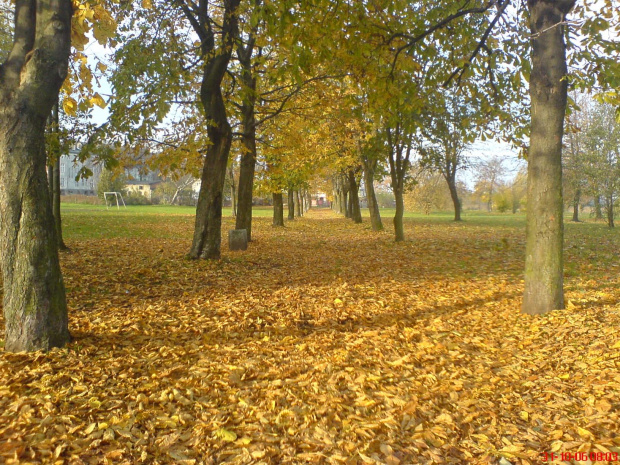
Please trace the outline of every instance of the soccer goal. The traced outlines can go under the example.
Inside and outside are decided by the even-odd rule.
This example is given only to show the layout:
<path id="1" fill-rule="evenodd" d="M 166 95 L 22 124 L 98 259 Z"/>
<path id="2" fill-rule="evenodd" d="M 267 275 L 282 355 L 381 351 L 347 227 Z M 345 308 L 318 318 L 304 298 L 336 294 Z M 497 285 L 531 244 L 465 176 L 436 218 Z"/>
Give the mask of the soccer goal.
<path id="1" fill-rule="evenodd" d="M 123 198 L 121 193 L 119 192 L 104 192 L 104 200 L 106 204 L 106 208 L 109 209 L 109 204 L 107 198 L 109 196 L 114 197 L 116 201 L 117 209 L 121 210 L 120 209 L 119 197 L 120 197 L 120 201 L 126 209 L 126 205 Z M 114 201 L 112 199 L 112 206 Z"/>

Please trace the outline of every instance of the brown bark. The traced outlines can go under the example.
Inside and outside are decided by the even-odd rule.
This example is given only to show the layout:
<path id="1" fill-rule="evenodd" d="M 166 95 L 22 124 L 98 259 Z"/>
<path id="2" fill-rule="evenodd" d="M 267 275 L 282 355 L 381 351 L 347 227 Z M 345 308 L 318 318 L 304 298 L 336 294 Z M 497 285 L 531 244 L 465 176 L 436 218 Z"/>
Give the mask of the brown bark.
<path id="1" fill-rule="evenodd" d="M 531 101 L 531 137 L 528 158 L 528 198 L 526 240 L 525 283 L 522 311 L 529 314 L 539 314 L 564 307 L 563 282 L 563 223 L 562 168 L 561 160 L 563 131 L 567 99 L 567 71 L 563 21 L 574 5 L 574 0 L 528 0 L 532 38 L 530 91 Z"/>
<path id="2" fill-rule="evenodd" d="M 614 220 L 614 201 L 613 196 L 610 195 L 606 200 L 607 219 L 608 225 L 611 229 L 615 227 Z"/>
<path id="3" fill-rule="evenodd" d="M 378 205 L 376 198 L 374 186 L 374 177 L 377 164 L 377 160 L 370 160 L 365 157 L 362 159 L 364 171 L 364 181 L 367 201 L 371 222 L 371 226 L 374 231 L 378 231 L 383 230 L 383 226 Z"/>
<path id="4" fill-rule="evenodd" d="M 60 160 L 61 154 L 60 152 L 59 141 L 54 145 L 56 153 L 50 154 L 47 159 L 52 159 L 53 166 L 48 167 L 48 182 L 50 182 L 50 188 L 52 203 L 52 209 L 59 250 L 69 250 L 64 241 L 62 231 L 61 204 L 60 169 Z M 52 111 L 52 130 L 58 133 L 60 125 L 59 118 L 59 102 L 57 100 Z M 51 179 L 50 177 L 51 170 Z"/>
<path id="5" fill-rule="evenodd" d="M 580 189 L 576 189 L 575 194 L 573 200 L 573 212 L 572 221 L 575 222 L 579 222 L 579 205 L 581 193 Z"/>
<path id="6" fill-rule="evenodd" d="M 231 56 L 238 25 L 237 12 L 240 0 L 226 0 L 224 4 L 222 42 L 217 54 L 213 53 L 215 49 L 215 39 L 212 27 L 196 24 L 191 12 L 183 10 L 202 39 L 203 55 L 205 61 L 200 92 L 200 99 L 203 106 L 208 135 L 210 143 L 205 156 L 201 178 L 201 185 L 197 204 L 194 236 L 189 254 L 189 258 L 220 259 L 223 190 L 232 137 L 232 131 L 228 121 L 221 87 Z M 201 7 L 206 11 L 208 5 L 201 3 Z"/>
<path id="7" fill-rule="evenodd" d="M 253 187 L 257 155 L 255 106 L 256 98 L 256 80 L 252 72 L 252 55 L 254 47 L 254 39 L 252 35 L 246 46 L 238 45 L 237 54 L 242 70 L 242 81 L 244 88 L 244 95 L 241 107 L 243 135 L 242 136 L 243 154 L 241 159 L 239 181 L 238 207 L 236 221 L 236 229 L 246 229 L 248 241 L 251 241 Z"/>
<path id="8" fill-rule="evenodd" d="M 461 221 L 461 203 L 458 197 L 458 192 L 456 184 L 455 174 L 446 177 L 446 179 L 449 189 L 454 209 L 454 221 Z"/>
<path id="9" fill-rule="evenodd" d="M 284 218 L 283 197 L 283 193 L 273 193 L 273 226 L 284 226 Z"/>
<path id="10" fill-rule="evenodd" d="M 60 173 L 60 156 L 58 156 L 54 164 L 53 171 L 53 187 L 52 208 L 55 226 L 58 245 L 60 250 L 68 250 L 67 246 L 64 242 L 62 230 L 61 205 Z"/>
<path id="11" fill-rule="evenodd" d="M 386 132 L 389 148 L 388 160 L 390 167 L 390 172 L 392 189 L 395 197 L 396 207 L 395 215 L 393 221 L 395 233 L 395 242 L 404 241 L 404 227 L 403 223 L 404 207 L 404 181 L 406 173 L 409 168 L 409 161 L 411 153 L 411 142 L 403 140 L 400 126 L 398 123 L 395 129 L 387 128 Z"/>
<path id="12" fill-rule="evenodd" d="M 301 209 L 300 199 L 299 190 L 295 190 L 297 191 L 294 191 L 295 195 L 295 206 L 296 216 L 299 217 L 303 216 L 303 213 Z"/>
<path id="13" fill-rule="evenodd" d="M 288 191 L 288 220 L 294 220 L 295 218 L 295 209 L 294 192 L 291 188 Z"/>
<path id="14" fill-rule="evenodd" d="M 47 120 L 66 76 L 69 56 L 72 6 L 69 0 L 46 1 L 17 0 L 15 4 L 15 34 L 13 47 L 0 72 L 0 219 L 0 257 L 3 281 L 3 307 L 6 327 L 5 351 L 48 350 L 53 347 L 61 347 L 70 340 L 65 291 L 60 268 L 49 186 L 46 173 L 45 129 Z"/>
<path id="15" fill-rule="evenodd" d="M 601 202 L 599 194 L 594 197 L 595 213 L 595 218 L 596 220 L 600 220 L 603 218 Z"/>
<path id="16" fill-rule="evenodd" d="M 359 188 L 356 178 L 354 170 L 349 170 L 348 174 L 349 188 L 350 197 L 351 213 L 351 217 L 355 223 L 362 223 L 362 218 L 358 194 Z"/>
<path id="17" fill-rule="evenodd" d="M 233 163 L 229 167 L 228 175 L 230 182 L 231 207 L 231 215 L 234 219 L 237 214 L 237 191 L 234 179 L 234 172 Z M 174 204 L 174 200 L 170 203 Z M 176 197 L 177 192 L 174 196 Z"/>

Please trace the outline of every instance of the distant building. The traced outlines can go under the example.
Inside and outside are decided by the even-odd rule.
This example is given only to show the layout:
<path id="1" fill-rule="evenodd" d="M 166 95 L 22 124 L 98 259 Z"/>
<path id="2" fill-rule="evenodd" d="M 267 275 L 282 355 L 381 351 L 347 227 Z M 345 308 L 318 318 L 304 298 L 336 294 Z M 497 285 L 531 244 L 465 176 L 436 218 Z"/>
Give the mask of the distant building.
<path id="1" fill-rule="evenodd" d="M 125 175 L 127 179 L 127 183 L 125 187 L 128 193 L 133 193 L 140 194 L 151 200 L 153 196 L 153 193 L 157 186 L 161 184 L 162 180 L 158 172 L 148 171 L 142 166 L 137 165 L 130 168 L 125 168 Z"/>
<path id="2" fill-rule="evenodd" d="M 82 162 L 76 161 L 79 151 L 75 149 L 71 149 L 67 155 L 62 155 L 60 159 L 60 181 L 61 195 L 77 194 L 78 195 L 96 195 L 98 182 L 101 176 L 102 167 L 91 159 Z M 89 178 L 84 178 L 80 176 L 81 172 L 85 174 L 86 170 L 90 170 L 92 174 Z M 82 178 L 75 180 L 79 176 Z"/>
<path id="3" fill-rule="evenodd" d="M 103 169 L 102 165 L 90 158 L 82 162 L 76 159 L 79 152 L 77 149 L 71 149 L 67 155 L 62 155 L 60 161 L 60 179 L 61 195 L 85 195 L 90 196 L 97 195 L 97 188 Z M 136 165 L 129 168 L 125 168 L 125 175 L 127 179 L 126 191 L 141 194 L 150 199 L 155 188 L 162 182 L 159 173 L 147 170 L 144 166 Z M 85 178 L 82 176 L 90 171 L 92 175 Z"/>

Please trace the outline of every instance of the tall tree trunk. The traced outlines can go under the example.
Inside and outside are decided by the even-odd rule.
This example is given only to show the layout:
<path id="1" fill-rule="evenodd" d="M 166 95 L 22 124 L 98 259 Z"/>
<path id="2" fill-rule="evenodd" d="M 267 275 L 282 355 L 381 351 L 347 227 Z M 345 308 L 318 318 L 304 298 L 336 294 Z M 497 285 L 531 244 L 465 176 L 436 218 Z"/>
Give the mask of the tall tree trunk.
<path id="1" fill-rule="evenodd" d="M 294 191 L 295 195 L 295 208 L 296 216 L 299 217 L 303 216 L 303 213 L 301 209 L 300 199 L 299 190 L 296 190 Z"/>
<path id="2" fill-rule="evenodd" d="M 58 0 L 54 2 L 17 1 L 15 8 L 15 35 L 13 48 L 0 73 L 0 258 L 3 282 L 3 307 L 5 323 L 5 350 L 13 352 L 22 351 L 45 350 L 62 346 L 70 340 L 65 291 L 58 256 L 58 245 L 52 212 L 51 198 L 46 172 L 45 131 L 46 122 L 66 76 L 70 49 L 72 5 L 69 0 Z"/>
<path id="3" fill-rule="evenodd" d="M 378 231 L 383 230 L 383 226 L 377 201 L 374 186 L 374 176 L 377 162 L 363 158 L 364 180 L 367 201 L 371 222 L 371 226 L 374 231 Z"/>
<path id="4" fill-rule="evenodd" d="M 48 158 L 53 160 L 53 166 L 48 167 L 48 183 L 51 175 L 49 173 L 51 167 L 52 176 L 51 177 L 52 209 L 57 236 L 58 246 L 60 250 L 68 250 L 68 248 L 64 242 L 62 231 L 61 206 L 60 170 L 60 159 L 61 155 L 59 141 L 58 139 L 54 145 L 55 149 L 55 153 L 49 155 Z M 60 126 L 59 117 L 59 102 L 57 100 L 52 110 L 52 129 L 58 135 Z"/>
<path id="5" fill-rule="evenodd" d="M 514 184 L 513 185 L 511 190 L 512 192 L 512 213 L 515 215 L 519 207 L 519 201 L 516 194 L 516 190 Z"/>
<path id="6" fill-rule="evenodd" d="M 300 209 L 302 213 L 302 217 L 306 212 L 305 197 L 305 193 L 303 189 L 299 191 L 299 193 Z"/>
<path id="7" fill-rule="evenodd" d="M 283 197 L 283 193 L 273 193 L 273 226 L 284 226 L 284 218 Z"/>
<path id="8" fill-rule="evenodd" d="M 53 159 L 52 161 L 49 155 L 48 154 L 47 161 L 47 177 L 48 187 L 50 195 L 50 200 L 52 203 L 52 208 L 53 206 L 53 202 L 54 180 L 54 164 Z"/>
<path id="9" fill-rule="evenodd" d="M 53 198 L 52 202 L 53 214 L 59 250 L 68 250 L 68 248 L 64 242 L 62 231 L 61 206 L 60 169 L 60 156 L 58 156 L 54 164 L 53 171 Z"/>
<path id="10" fill-rule="evenodd" d="M 355 223 L 362 223 L 362 218 L 359 200 L 359 194 L 358 196 L 359 187 L 356 180 L 355 174 L 353 170 L 349 170 L 348 175 L 349 184 L 349 188 L 351 203 L 351 216 Z"/>
<path id="11" fill-rule="evenodd" d="M 351 195 L 348 181 L 345 174 L 342 181 L 343 189 L 343 198 L 342 205 L 345 218 L 351 218 L 351 208 L 352 210 L 351 201 Z"/>
<path id="12" fill-rule="evenodd" d="M 397 242 L 404 241 L 405 238 L 404 233 L 403 217 L 404 213 L 404 199 L 403 192 L 402 188 L 398 187 L 393 189 L 394 195 L 395 197 L 396 209 L 393 221 L 394 226 L 395 230 L 395 241 Z"/>
<path id="13" fill-rule="evenodd" d="M 531 135 L 528 159 L 528 198 L 526 240 L 525 285 L 522 311 L 529 314 L 539 314 L 564 307 L 563 280 L 563 225 L 562 166 L 561 160 L 563 131 L 567 99 L 567 71 L 563 21 L 574 4 L 575 0 L 558 0 L 551 2 L 544 0 L 528 0 L 532 38 L 530 91 L 531 101 Z"/>
<path id="14" fill-rule="evenodd" d="M 595 195 L 594 197 L 595 211 L 595 218 L 596 220 L 600 220 L 603 218 L 601 202 L 600 197 L 600 195 Z"/>
<path id="15" fill-rule="evenodd" d="M 294 192 L 291 188 L 288 191 L 288 220 L 294 220 L 295 218 L 295 209 Z"/>
<path id="16" fill-rule="evenodd" d="M 454 209 L 454 221 L 461 221 L 461 203 L 458 197 L 458 193 L 456 183 L 455 174 L 451 174 L 445 177 L 448 185 Z"/>
<path id="17" fill-rule="evenodd" d="M 606 200 L 607 206 L 607 219 L 608 225 L 611 229 L 615 227 L 614 222 L 614 200 L 612 195 L 609 195 Z"/>
<path id="18" fill-rule="evenodd" d="M 228 175 L 230 180 L 230 184 L 231 206 L 231 215 L 234 219 L 237 215 L 237 190 L 235 185 L 234 176 L 234 167 L 232 162 L 229 167 Z M 176 192 L 175 195 L 176 197 Z"/>
<path id="19" fill-rule="evenodd" d="M 244 96 L 241 108 L 243 133 L 242 137 L 243 153 L 240 165 L 238 207 L 236 222 L 236 229 L 246 229 L 248 241 L 251 241 L 253 187 L 257 155 L 255 107 L 256 95 L 256 79 L 252 74 L 252 54 L 254 41 L 250 38 L 250 43 L 246 47 L 238 46 L 238 55 L 242 70 L 242 80 L 244 87 Z"/>
<path id="20" fill-rule="evenodd" d="M 205 62 L 200 92 L 200 98 L 207 126 L 207 132 L 210 143 L 205 156 L 201 178 L 201 185 L 198 198 L 194 234 L 192 244 L 189 254 L 189 258 L 219 259 L 220 255 L 223 190 L 232 137 L 232 131 L 228 121 L 221 86 L 225 74 L 230 60 L 238 26 L 237 11 L 240 0 L 229 0 L 226 4 L 223 24 L 222 45 L 217 54 L 212 55 L 214 39 L 210 30 L 200 32 L 210 38 L 203 40 L 204 58 Z"/>
<path id="21" fill-rule="evenodd" d="M 573 214 L 572 221 L 575 222 L 579 222 L 579 206 L 581 193 L 580 189 L 576 189 L 575 194 L 573 200 Z"/>

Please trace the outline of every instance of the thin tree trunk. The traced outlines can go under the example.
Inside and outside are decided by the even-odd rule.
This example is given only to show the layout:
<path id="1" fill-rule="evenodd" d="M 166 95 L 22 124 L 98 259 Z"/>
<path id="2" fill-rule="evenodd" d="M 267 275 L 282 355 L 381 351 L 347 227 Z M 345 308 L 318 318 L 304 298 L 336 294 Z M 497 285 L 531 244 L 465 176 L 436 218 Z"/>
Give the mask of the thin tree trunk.
<path id="1" fill-rule="evenodd" d="M 60 167 L 60 159 L 61 155 L 60 150 L 59 140 L 57 140 L 55 146 L 55 153 L 51 154 L 47 157 L 53 159 L 53 166 L 48 167 L 48 182 L 50 178 L 49 171 L 51 167 L 52 174 L 51 179 L 52 205 L 52 209 L 57 236 L 58 246 L 60 250 L 68 250 L 68 248 L 64 242 L 62 231 L 61 208 Z M 59 102 L 57 100 L 52 111 L 52 129 L 58 136 L 60 123 L 59 120 Z"/>
<path id="2" fill-rule="evenodd" d="M 450 175 L 446 177 L 446 178 L 454 208 L 454 221 L 461 221 L 461 203 L 458 197 L 458 193 L 456 183 L 455 175 Z"/>
<path id="3" fill-rule="evenodd" d="M 58 246 L 60 250 L 68 250 L 68 248 L 64 242 L 62 231 L 61 206 L 60 169 L 60 156 L 58 156 L 54 164 L 53 173 L 53 214 L 57 236 Z"/>
<path id="4" fill-rule="evenodd" d="M 573 214 L 572 221 L 575 222 L 579 222 L 579 206 L 581 191 L 577 189 L 574 196 L 573 201 Z"/>
<path id="5" fill-rule="evenodd" d="M 359 187 L 356 181 L 355 174 L 353 170 L 349 170 L 348 174 L 349 186 L 351 210 L 351 217 L 355 223 L 362 223 L 362 218 L 359 200 L 359 194 L 358 196 Z"/>
<path id="6" fill-rule="evenodd" d="M 601 202 L 600 197 L 600 195 L 596 195 L 595 197 L 594 195 L 595 213 L 595 220 L 600 220 L 603 218 Z"/>
<path id="7" fill-rule="evenodd" d="M 614 222 L 614 200 L 612 195 L 608 196 L 606 200 L 607 204 L 607 219 L 608 225 L 611 229 L 615 227 Z"/>
<path id="8" fill-rule="evenodd" d="M 288 191 L 288 220 L 294 220 L 295 218 L 295 209 L 294 192 L 291 188 Z"/>
<path id="9" fill-rule="evenodd" d="M 283 197 L 283 193 L 273 193 L 273 226 L 284 226 L 284 218 Z"/>
<path id="10" fill-rule="evenodd" d="M 519 201 L 518 201 L 515 189 L 515 187 L 513 184 L 511 191 L 512 189 L 512 213 L 515 214 L 516 214 L 517 211 L 519 206 Z"/>
<path id="11" fill-rule="evenodd" d="M 531 135 L 528 162 L 528 198 L 526 240 L 525 283 L 522 311 L 529 314 L 541 314 L 556 309 L 564 308 L 563 279 L 563 225 L 562 166 L 561 160 L 563 131 L 567 100 L 566 59 L 563 21 L 574 4 L 574 0 L 557 0 L 553 2 L 542 0 L 530 0 L 528 4 L 532 37 L 530 92 L 531 100 Z"/>
<path id="12" fill-rule="evenodd" d="M 228 169 L 228 176 L 230 180 L 230 184 L 231 206 L 231 215 L 234 219 L 237 215 L 237 190 L 235 185 L 234 176 L 234 167 L 232 162 Z"/>
<path id="13" fill-rule="evenodd" d="M 299 197 L 300 209 L 302 213 L 302 217 L 306 212 L 305 197 L 304 191 L 303 189 L 298 192 L 299 193 Z"/>
<path id="14" fill-rule="evenodd" d="M 54 2 L 17 2 L 15 9 L 15 38 L 13 48 L 0 73 L 0 263 L 2 270 L 3 292 L 3 307 L 5 326 L 4 350 L 11 352 L 45 350 L 65 345 L 70 339 L 65 291 L 58 256 L 58 245 L 52 212 L 51 197 L 46 172 L 45 131 L 46 122 L 66 76 L 70 49 L 72 5 L 69 0 L 58 0 Z"/>
<path id="15" fill-rule="evenodd" d="M 50 159 L 49 155 L 47 158 L 47 162 L 48 164 L 46 168 L 47 170 L 47 175 L 48 187 L 52 204 L 52 208 L 53 206 L 53 202 L 54 180 L 54 162 Z"/>
<path id="16" fill-rule="evenodd" d="M 295 201 L 294 199 L 295 205 L 295 212 L 297 217 L 299 217 L 303 216 L 303 212 L 301 211 L 300 198 L 299 194 L 299 190 L 295 190 L 297 191 L 294 191 L 295 197 Z"/>
<path id="17" fill-rule="evenodd" d="M 377 201 L 374 186 L 374 176 L 377 162 L 363 159 L 364 177 L 364 181 L 367 201 L 371 222 L 371 226 L 374 231 L 378 231 L 383 230 L 383 226 Z"/>
<path id="18" fill-rule="evenodd" d="M 395 241 L 397 242 L 404 241 L 405 238 L 404 233 L 403 217 L 404 213 L 404 198 L 402 189 L 398 188 L 393 188 L 396 204 L 396 208 L 395 215 L 393 221 L 394 226 L 395 230 Z"/>
<path id="19" fill-rule="evenodd" d="M 244 101 L 242 108 L 242 115 L 243 133 L 242 137 L 243 151 L 240 166 L 238 193 L 238 207 L 236 221 L 236 229 L 246 229 L 247 233 L 248 241 L 251 241 L 253 188 L 257 155 L 256 142 L 256 124 L 254 107 L 256 80 L 252 77 L 251 70 L 251 58 L 248 58 L 248 62 L 243 69 L 244 82 L 251 97 Z"/>

